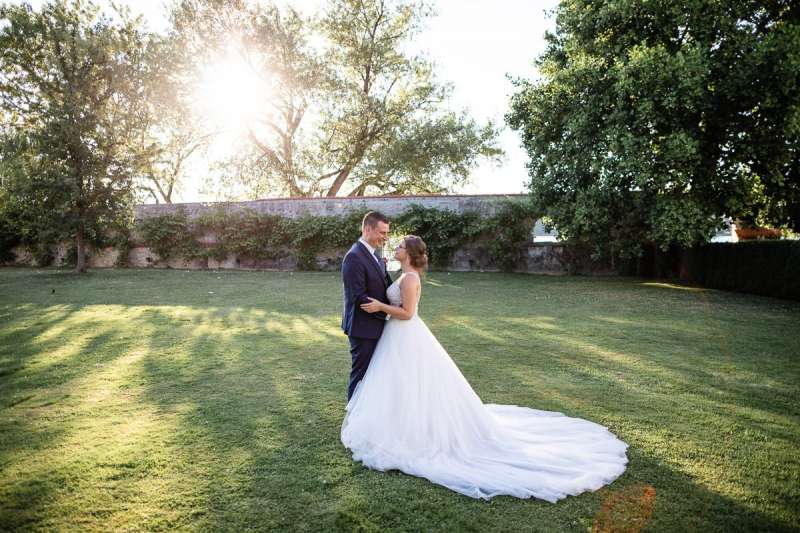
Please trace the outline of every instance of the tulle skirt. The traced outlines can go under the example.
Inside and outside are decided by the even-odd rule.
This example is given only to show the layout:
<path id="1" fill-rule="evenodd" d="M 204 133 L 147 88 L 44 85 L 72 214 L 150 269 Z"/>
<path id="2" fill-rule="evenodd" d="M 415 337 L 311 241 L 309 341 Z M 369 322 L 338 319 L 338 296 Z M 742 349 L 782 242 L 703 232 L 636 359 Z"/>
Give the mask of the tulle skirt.
<path id="1" fill-rule="evenodd" d="M 509 405 L 483 404 L 447 353 L 420 318 L 416 316 L 409 320 L 389 319 L 365 375 L 347 406 L 341 433 L 342 443 L 352 451 L 353 458 L 370 468 L 382 471 L 397 470 L 424 478 L 470 497 L 488 499 L 498 495 L 509 495 L 521 498 L 533 497 L 553 502 L 570 495 L 598 489 L 619 477 L 625 471 L 627 445 L 601 425 L 559 413 Z"/>

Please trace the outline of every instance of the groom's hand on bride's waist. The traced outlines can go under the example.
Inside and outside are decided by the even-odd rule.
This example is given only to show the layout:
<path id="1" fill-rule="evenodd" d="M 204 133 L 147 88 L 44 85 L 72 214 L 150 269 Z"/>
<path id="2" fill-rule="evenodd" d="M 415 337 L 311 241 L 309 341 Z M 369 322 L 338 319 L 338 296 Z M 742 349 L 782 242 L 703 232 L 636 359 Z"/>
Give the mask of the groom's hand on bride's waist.
<path id="1" fill-rule="evenodd" d="M 382 311 L 384 304 L 376 299 L 369 297 L 367 298 L 371 301 L 368 303 L 362 303 L 360 306 L 362 310 L 368 313 L 373 313 Z"/>

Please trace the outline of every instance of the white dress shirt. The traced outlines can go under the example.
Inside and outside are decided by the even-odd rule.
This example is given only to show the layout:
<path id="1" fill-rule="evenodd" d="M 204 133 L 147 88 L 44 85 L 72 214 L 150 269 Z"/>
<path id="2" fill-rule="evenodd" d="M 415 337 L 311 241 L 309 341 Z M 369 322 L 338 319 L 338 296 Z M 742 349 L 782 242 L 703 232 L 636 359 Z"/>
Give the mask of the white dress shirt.
<path id="1" fill-rule="evenodd" d="M 381 266 L 380 261 L 375 255 L 375 248 L 372 246 L 362 237 L 363 238 L 359 238 L 359 242 L 360 242 L 365 245 L 370 253 L 371 256 L 378 262 L 379 266 Z"/>

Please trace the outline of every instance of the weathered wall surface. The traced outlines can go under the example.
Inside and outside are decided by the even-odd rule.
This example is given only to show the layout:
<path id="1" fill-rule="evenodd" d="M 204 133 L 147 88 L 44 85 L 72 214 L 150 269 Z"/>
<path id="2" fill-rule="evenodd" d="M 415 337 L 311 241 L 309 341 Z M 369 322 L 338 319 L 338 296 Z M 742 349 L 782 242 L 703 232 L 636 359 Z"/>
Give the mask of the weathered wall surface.
<path id="1" fill-rule="evenodd" d="M 505 195 L 430 195 L 387 197 L 311 198 L 271 199 L 242 202 L 228 202 L 140 205 L 135 207 L 136 220 L 173 213 L 181 208 L 191 218 L 208 211 L 223 209 L 229 212 L 247 209 L 266 214 L 276 214 L 289 217 L 338 215 L 356 210 L 378 210 L 390 217 L 403 213 L 412 203 L 430 208 L 445 209 L 461 213 L 471 211 L 486 216 L 492 215 L 502 200 L 526 198 L 524 194 Z M 189 269 L 291 270 L 297 269 L 297 259 L 288 257 L 271 260 L 229 256 L 220 261 L 210 258 L 186 260 L 179 258 L 162 261 L 148 246 L 134 244 L 127 255 L 127 266 L 134 267 Z M 566 272 L 562 263 L 563 245 L 552 243 L 536 243 L 532 239 L 526 249 L 525 265 L 519 270 L 525 272 L 558 274 Z M 489 257 L 485 242 L 478 241 L 465 246 L 454 253 L 446 269 L 456 271 L 487 271 L 498 270 Z M 113 267 L 117 264 L 119 251 L 113 248 L 89 250 L 88 265 L 95 268 Z M 344 250 L 331 249 L 319 254 L 316 259 L 317 267 L 322 270 L 338 270 Z M 34 265 L 33 259 L 25 249 L 17 249 L 17 265 Z M 56 252 L 56 266 L 65 263 L 67 246 L 60 246 Z M 208 235 L 203 240 L 212 239 L 206 244 L 213 244 L 215 235 Z"/>
<path id="2" fill-rule="evenodd" d="M 319 216 L 338 215 L 346 212 L 369 209 L 379 211 L 390 217 L 401 213 L 407 209 L 410 204 L 418 204 L 430 208 L 445 209 L 457 212 L 475 211 L 485 215 L 493 214 L 498 203 L 506 199 L 524 199 L 526 194 L 507 194 L 503 195 L 418 195 L 375 197 L 338 197 L 271 199 L 237 202 L 192 203 L 172 204 L 155 204 L 139 205 L 135 207 L 135 215 L 137 219 L 174 213 L 177 209 L 183 209 L 190 218 L 204 212 L 222 208 L 230 212 L 248 209 L 259 213 L 274 214 L 290 217 L 297 217 L 307 214 Z"/>

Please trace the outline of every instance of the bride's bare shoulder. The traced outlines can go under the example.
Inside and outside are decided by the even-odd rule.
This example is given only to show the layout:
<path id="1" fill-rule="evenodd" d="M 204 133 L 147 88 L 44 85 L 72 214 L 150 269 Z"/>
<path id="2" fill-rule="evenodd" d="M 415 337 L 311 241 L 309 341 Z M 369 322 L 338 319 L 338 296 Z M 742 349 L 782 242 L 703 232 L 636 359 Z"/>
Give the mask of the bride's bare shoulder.
<path id="1" fill-rule="evenodd" d="M 401 274 L 400 284 L 406 286 L 420 286 L 420 280 L 419 276 L 416 272 L 411 271 Z"/>

